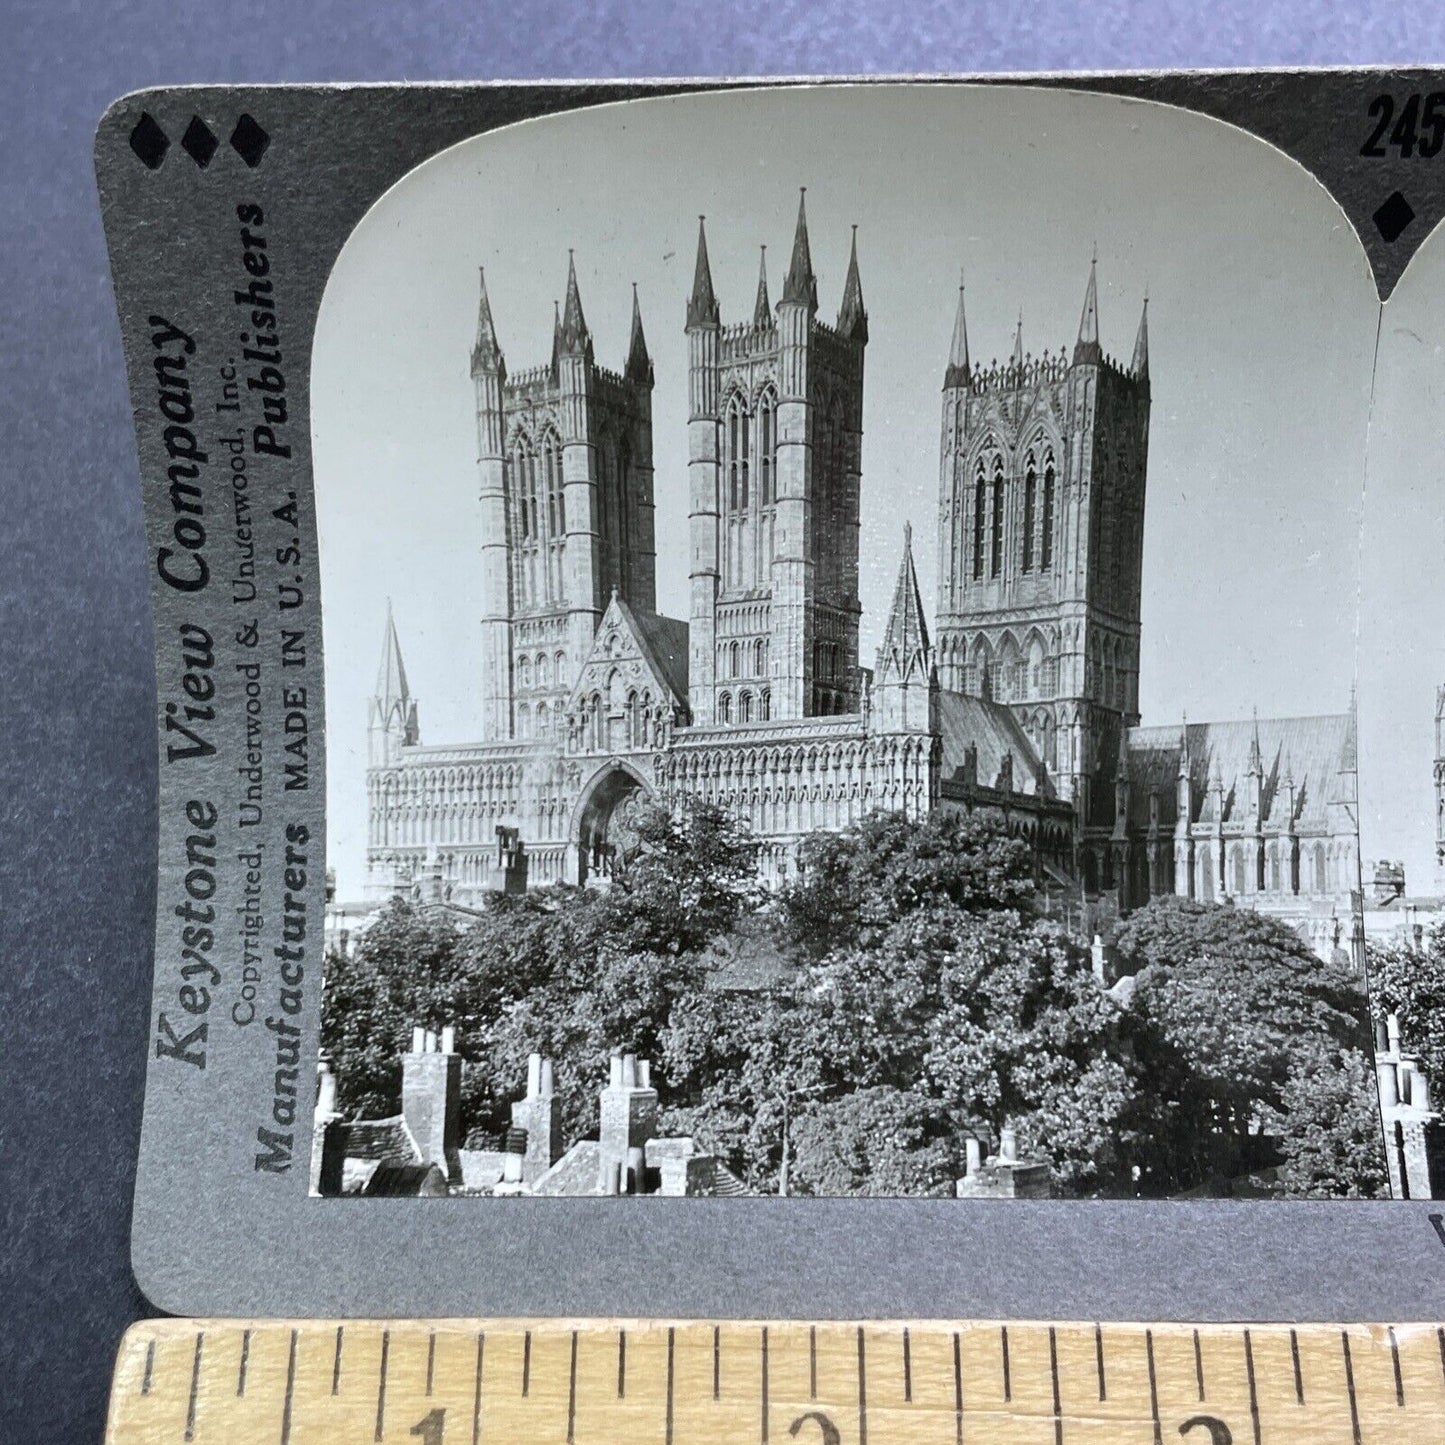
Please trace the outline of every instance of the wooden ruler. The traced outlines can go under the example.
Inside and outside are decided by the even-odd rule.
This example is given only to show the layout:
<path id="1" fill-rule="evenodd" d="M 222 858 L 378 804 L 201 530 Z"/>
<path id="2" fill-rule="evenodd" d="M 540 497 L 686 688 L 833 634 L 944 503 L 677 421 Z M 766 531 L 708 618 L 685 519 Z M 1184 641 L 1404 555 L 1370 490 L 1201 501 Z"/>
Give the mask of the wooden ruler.
<path id="1" fill-rule="evenodd" d="M 1445 1328 L 1434 1326 L 1263 1326 L 1116 1325 L 978 1322 L 769 1323 L 591 1320 L 503 1321 L 204 1321 L 174 1319 L 137 1323 L 122 1342 L 111 1399 L 106 1445 L 358 1445 L 421 1441 L 423 1445 L 868 1445 L 1110 1445 L 1114 1442 L 1202 1445 L 1445 1445 Z"/>

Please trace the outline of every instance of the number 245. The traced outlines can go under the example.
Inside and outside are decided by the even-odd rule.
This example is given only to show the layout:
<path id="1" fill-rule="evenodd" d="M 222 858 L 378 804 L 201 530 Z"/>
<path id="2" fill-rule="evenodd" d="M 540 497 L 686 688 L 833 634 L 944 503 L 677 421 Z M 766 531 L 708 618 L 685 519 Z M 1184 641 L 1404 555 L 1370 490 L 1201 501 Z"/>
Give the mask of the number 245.
<path id="1" fill-rule="evenodd" d="M 1418 94 L 1409 95 L 1395 119 L 1395 100 L 1390 94 L 1380 94 L 1369 105 L 1367 114 L 1374 122 L 1374 127 L 1360 150 L 1362 157 L 1381 158 L 1387 156 L 1387 147 L 1393 147 L 1406 160 L 1417 154 L 1424 158 L 1433 158 L 1445 145 L 1445 92 L 1434 92 L 1423 98 Z"/>

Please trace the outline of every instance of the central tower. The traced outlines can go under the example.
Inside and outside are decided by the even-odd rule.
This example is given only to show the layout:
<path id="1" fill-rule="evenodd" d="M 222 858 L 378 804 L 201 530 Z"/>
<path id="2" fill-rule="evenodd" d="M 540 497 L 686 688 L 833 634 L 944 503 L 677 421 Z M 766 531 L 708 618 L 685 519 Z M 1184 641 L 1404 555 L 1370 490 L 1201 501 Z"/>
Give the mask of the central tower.
<path id="1" fill-rule="evenodd" d="M 857 712 L 861 693 L 858 659 L 858 545 L 864 350 L 869 336 L 854 241 L 836 326 L 820 321 L 804 203 L 801 199 L 791 257 L 778 306 L 770 307 L 764 253 L 751 320 L 723 327 L 713 286 L 704 225 L 700 220 L 695 275 L 686 318 L 689 358 L 690 627 L 689 699 L 694 721 L 705 726 Z"/>
<path id="2" fill-rule="evenodd" d="M 1025 354 L 1021 322 L 1008 364 L 976 368 L 970 360 L 962 283 L 943 391 L 939 533 L 938 656 L 942 686 L 1011 705 L 1029 734 L 1059 795 L 1073 799 L 1085 827 L 1112 819 L 1112 781 L 1122 730 L 1137 723 L 1142 550 L 1150 396 L 1146 299 L 1129 367 L 1105 355 L 1100 344 L 1096 273 L 1091 263 L 1078 333 L 1072 352 Z"/>

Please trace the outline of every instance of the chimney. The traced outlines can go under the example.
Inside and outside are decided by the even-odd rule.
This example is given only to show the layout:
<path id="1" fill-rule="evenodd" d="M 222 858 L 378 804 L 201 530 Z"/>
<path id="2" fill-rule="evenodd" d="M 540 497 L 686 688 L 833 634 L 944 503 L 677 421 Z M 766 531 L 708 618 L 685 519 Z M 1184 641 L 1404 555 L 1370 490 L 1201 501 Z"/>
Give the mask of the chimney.
<path id="1" fill-rule="evenodd" d="M 551 1168 L 563 1153 L 559 1102 L 554 1094 L 554 1075 L 552 1061 L 535 1052 L 529 1056 L 526 1097 L 511 1105 L 512 1133 L 525 1133 L 525 1142 L 521 1151 L 520 1178 L 529 1185 Z"/>
<path id="2" fill-rule="evenodd" d="M 460 1131 L 461 1057 L 452 1050 L 442 1050 L 434 1033 L 419 1028 L 413 1029 L 413 1049 L 402 1057 L 402 1116 L 423 1163 L 436 1163 L 451 1184 L 460 1182 L 460 1163 L 457 1153 Z M 453 1044 L 454 1034 L 448 1028 L 442 1041 Z"/>
<path id="3" fill-rule="evenodd" d="M 599 1150 L 604 1181 L 607 1167 L 616 1166 L 620 1171 L 622 1193 L 640 1193 L 644 1191 L 645 1145 L 657 1132 L 658 1097 L 650 1082 L 650 1067 L 646 1061 L 639 1062 L 635 1054 L 618 1052 L 613 1053 L 610 1063 L 609 1085 L 600 1095 Z"/>

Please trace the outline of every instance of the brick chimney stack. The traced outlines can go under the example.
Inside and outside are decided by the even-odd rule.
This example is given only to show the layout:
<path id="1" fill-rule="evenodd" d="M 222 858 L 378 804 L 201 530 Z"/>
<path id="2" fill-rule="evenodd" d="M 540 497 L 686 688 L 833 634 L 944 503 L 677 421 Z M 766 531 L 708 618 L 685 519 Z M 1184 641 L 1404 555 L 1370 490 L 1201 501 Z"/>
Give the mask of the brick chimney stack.
<path id="1" fill-rule="evenodd" d="M 422 1163 L 435 1163 L 453 1185 L 462 1181 L 458 1148 L 460 1141 L 460 1116 L 461 1056 L 456 1053 L 453 1027 L 443 1027 L 439 1038 L 434 1031 L 414 1027 L 411 1048 L 402 1058 L 402 1115 L 416 1146 Z"/>
<path id="2" fill-rule="evenodd" d="M 524 1099 L 513 1102 L 511 1108 L 512 1127 L 526 1132 L 526 1145 L 522 1158 L 521 1179 L 529 1185 L 553 1166 L 563 1152 L 559 1101 L 555 1094 L 553 1061 L 533 1052 L 529 1057 L 527 1091 Z"/>
<path id="3" fill-rule="evenodd" d="M 650 1085 L 650 1061 L 637 1059 L 635 1055 L 614 1051 L 610 1061 L 609 1085 L 600 1094 L 599 1165 L 599 1184 L 602 1193 L 641 1193 L 644 1189 L 645 1144 L 657 1134 L 658 1094 Z"/>

